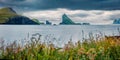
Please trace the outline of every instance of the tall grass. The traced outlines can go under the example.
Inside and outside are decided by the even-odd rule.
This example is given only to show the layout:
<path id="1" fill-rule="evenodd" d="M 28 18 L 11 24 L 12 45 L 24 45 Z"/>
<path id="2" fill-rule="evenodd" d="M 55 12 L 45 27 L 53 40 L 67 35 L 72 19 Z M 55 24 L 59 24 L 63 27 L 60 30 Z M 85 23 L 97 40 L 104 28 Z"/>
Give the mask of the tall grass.
<path id="1" fill-rule="evenodd" d="M 118 38 L 108 38 L 110 37 L 104 38 L 100 38 L 99 40 L 98 36 L 95 40 L 90 34 L 90 39 L 86 40 L 85 38 L 82 42 L 79 41 L 74 44 L 74 43 L 71 42 L 73 41 L 69 41 L 68 44 L 64 44 L 66 45 L 62 48 L 53 47 L 55 46 L 51 43 L 48 45 L 44 43 L 41 43 L 40 40 L 41 35 L 37 35 L 40 37 L 38 38 L 32 37 L 30 42 L 22 47 L 20 45 L 15 42 L 14 42 L 11 44 L 7 46 L 4 46 L 4 41 L 1 41 L 0 54 L 0 59 L 4 59 L 17 60 L 120 60 L 120 39 Z"/>

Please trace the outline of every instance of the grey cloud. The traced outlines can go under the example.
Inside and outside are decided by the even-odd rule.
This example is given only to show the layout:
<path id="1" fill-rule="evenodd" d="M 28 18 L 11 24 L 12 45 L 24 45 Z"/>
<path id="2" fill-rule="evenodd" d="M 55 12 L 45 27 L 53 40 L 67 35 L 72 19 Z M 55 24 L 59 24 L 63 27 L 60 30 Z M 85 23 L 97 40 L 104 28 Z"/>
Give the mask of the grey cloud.
<path id="1" fill-rule="evenodd" d="M 119 14 L 111 15 L 110 16 L 110 20 L 114 20 L 118 18 L 120 18 L 120 12 Z"/>
<path id="2" fill-rule="evenodd" d="M 88 10 L 90 11 L 86 10 L 70 10 L 62 9 L 59 9 L 55 10 L 44 10 L 40 11 L 42 10 L 38 11 L 33 11 L 24 13 L 22 14 L 31 18 L 36 18 L 40 20 L 42 19 L 45 20 L 47 19 L 51 21 L 52 20 L 54 20 L 55 22 L 55 20 L 60 22 L 61 20 L 61 18 L 62 14 L 66 13 L 68 16 L 69 17 L 74 21 L 77 22 L 88 22 L 92 24 L 112 24 L 113 20 L 119 18 L 120 18 L 120 10 L 104 11 L 106 10 L 102 11 L 104 10 Z M 98 14 L 95 14 L 96 13 Z"/>
<path id="3" fill-rule="evenodd" d="M 90 15 L 86 13 L 77 13 L 79 14 L 74 14 L 70 16 L 72 17 L 88 17 Z"/>
<path id="4" fill-rule="evenodd" d="M 94 14 L 99 15 L 104 14 L 104 12 L 102 11 L 98 11 L 100 12 L 94 12 Z"/>

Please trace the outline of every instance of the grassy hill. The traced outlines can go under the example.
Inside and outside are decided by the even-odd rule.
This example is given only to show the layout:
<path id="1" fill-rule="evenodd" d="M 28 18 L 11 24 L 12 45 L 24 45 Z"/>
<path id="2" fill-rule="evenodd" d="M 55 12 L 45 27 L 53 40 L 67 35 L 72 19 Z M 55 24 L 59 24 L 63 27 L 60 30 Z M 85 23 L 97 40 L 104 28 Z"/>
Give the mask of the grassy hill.
<path id="1" fill-rule="evenodd" d="M 14 24 L 15 24 L 19 25 L 17 24 L 22 25 L 30 25 L 33 24 L 31 25 L 36 24 L 40 24 L 34 20 L 32 20 L 27 17 L 19 15 L 11 8 L 10 7 L 6 7 L 1 9 L 0 10 L 0 24 L 11 24 L 9 25 Z"/>
<path id="2" fill-rule="evenodd" d="M 18 16 L 14 10 L 12 10 L 12 8 L 7 7 L 5 8 L 0 9 L 0 23 L 4 23 L 7 22 L 10 17 L 13 17 Z"/>

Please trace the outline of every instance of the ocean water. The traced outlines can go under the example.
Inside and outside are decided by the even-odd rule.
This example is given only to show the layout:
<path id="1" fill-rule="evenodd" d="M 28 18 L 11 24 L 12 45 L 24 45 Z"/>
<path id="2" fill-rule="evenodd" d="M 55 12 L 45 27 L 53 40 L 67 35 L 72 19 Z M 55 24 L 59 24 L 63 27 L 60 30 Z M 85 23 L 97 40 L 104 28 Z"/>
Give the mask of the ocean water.
<path id="1" fill-rule="evenodd" d="M 95 37 L 96 37 L 100 35 L 101 36 L 107 36 L 120 35 L 120 25 L 55 25 L 57 26 L 49 25 L 0 25 L 0 40 L 5 40 L 5 43 L 11 43 L 16 40 L 19 43 L 23 44 L 25 42 L 29 41 L 31 37 L 35 34 L 37 34 L 41 35 L 41 42 L 47 43 L 51 42 L 56 45 L 59 46 L 64 46 L 64 43 L 65 45 L 68 41 L 72 40 L 72 42 L 82 41 L 82 39 L 88 39 L 90 35 L 91 37 L 91 35 Z"/>

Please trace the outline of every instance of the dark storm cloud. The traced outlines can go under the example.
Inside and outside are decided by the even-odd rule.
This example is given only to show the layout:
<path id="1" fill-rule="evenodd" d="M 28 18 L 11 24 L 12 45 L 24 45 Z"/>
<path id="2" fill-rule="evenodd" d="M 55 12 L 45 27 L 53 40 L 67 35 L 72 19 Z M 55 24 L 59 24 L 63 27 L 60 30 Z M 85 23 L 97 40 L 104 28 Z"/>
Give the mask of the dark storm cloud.
<path id="1" fill-rule="evenodd" d="M 119 10 L 120 8 L 120 0 L 0 0 L 0 4 L 4 5 L 5 6 L 12 6 L 23 7 L 21 8 L 27 7 L 31 9 L 49 9 L 64 8 L 74 10 L 80 10 L 78 9 L 87 10 Z"/>
<path id="2" fill-rule="evenodd" d="M 17 2 L 24 1 L 26 0 L 0 0 L 0 2 L 11 2 L 12 3 L 13 2 Z"/>
<path id="3" fill-rule="evenodd" d="M 0 6 L 9 6 L 14 7 L 12 6 L 20 7 L 24 7 L 26 5 L 22 3 L 27 0 L 0 0 Z"/>

